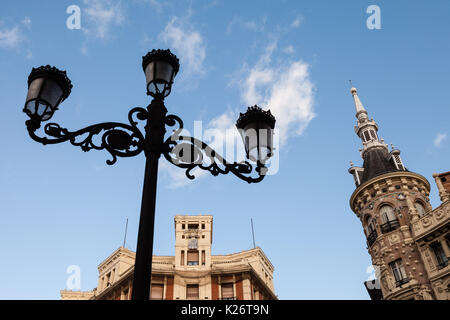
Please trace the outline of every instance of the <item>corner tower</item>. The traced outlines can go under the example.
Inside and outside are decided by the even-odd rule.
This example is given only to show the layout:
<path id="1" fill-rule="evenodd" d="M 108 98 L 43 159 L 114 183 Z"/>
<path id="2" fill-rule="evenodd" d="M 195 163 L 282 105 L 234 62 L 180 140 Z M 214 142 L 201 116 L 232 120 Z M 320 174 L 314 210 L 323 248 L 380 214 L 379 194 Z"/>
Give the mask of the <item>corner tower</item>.
<path id="1" fill-rule="evenodd" d="M 392 146 L 391 151 L 378 134 L 378 125 L 372 118 L 369 120 L 368 114 L 358 96 L 357 89 L 353 87 L 350 90 L 355 104 L 357 123 L 355 127 L 355 132 L 362 141 L 363 148 L 359 150 L 363 161 L 362 167 L 354 166 L 352 162 L 348 172 L 353 175 L 356 187 L 350 199 L 350 207 L 360 220 L 367 240 L 367 248 L 377 275 L 376 289 L 381 289 L 382 299 L 415 299 L 434 298 L 426 270 L 417 245 L 411 232 L 413 223 L 426 213 L 432 210 L 429 200 L 430 185 L 426 178 L 416 173 L 408 171 L 400 156 L 400 151 Z"/>

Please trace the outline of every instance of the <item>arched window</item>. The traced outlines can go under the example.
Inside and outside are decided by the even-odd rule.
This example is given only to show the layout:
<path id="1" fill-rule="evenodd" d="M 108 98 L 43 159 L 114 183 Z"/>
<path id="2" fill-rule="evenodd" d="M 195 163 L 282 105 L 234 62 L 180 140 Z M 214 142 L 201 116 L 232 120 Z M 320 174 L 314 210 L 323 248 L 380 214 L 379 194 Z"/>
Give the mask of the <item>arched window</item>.
<path id="1" fill-rule="evenodd" d="M 370 130 L 371 136 L 373 140 L 376 140 L 377 138 L 376 134 L 374 130 Z"/>
<path id="2" fill-rule="evenodd" d="M 394 230 L 398 228 L 399 227 L 399 223 L 393 209 L 390 205 L 383 205 L 379 210 L 382 222 L 381 229 L 383 233 L 386 233 Z"/>
<path id="3" fill-rule="evenodd" d="M 424 206 L 419 202 L 417 202 L 419 201 L 415 202 L 415 207 L 419 216 L 420 217 L 424 216 L 426 213 Z"/>
<path id="4" fill-rule="evenodd" d="M 373 217 L 369 216 L 366 219 L 366 231 L 367 235 L 369 235 L 376 230 L 376 221 Z"/>
<path id="5" fill-rule="evenodd" d="M 397 220 L 393 208 L 389 205 L 383 205 L 380 209 L 380 215 L 383 223 L 385 223 L 391 221 Z"/>
<path id="6" fill-rule="evenodd" d="M 368 216 L 366 219 L 366 230 L 365 228 L 367 239 L 368 245 L 371 246 L 375 241 L 377 237 L 376 226 L 376 221 L 374 217 Z"/>
<path id="7" fill-rule="evenodd" d="M 365 131 L 364 134 L 365 142 L 371 141 L 370 140 L 370 135 L 368 131 Z"/>

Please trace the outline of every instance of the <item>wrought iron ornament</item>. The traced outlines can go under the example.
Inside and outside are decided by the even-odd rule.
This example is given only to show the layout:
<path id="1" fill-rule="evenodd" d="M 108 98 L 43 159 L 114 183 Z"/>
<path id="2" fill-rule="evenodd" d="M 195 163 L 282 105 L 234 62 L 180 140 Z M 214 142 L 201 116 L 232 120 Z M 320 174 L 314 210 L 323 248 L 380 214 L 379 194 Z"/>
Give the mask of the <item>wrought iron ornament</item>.
<path id="1" fill-rule="evenodd" d="M 31 119 L 26 121 L 28 132 L 32 139 L 43 144 L 43 145 L 60 143 L 68 141 L 74 146 L 78 146 L 85 152 L 92 150 L 107 150 L 111 155 L 113 159 L 105 161 L 109 165 L 114 164 L 117 160 L 117 156 L 122 157 L 129 157 L 137 155 L 144 149 L 144 142 L 145 140 L 143 135 L 137 126 L 137 122 L 133 120 L 134 113 L 138 119 L 143 120 L 147 119 L 147 111 L 142 108 L 138 107 L 131 110 L 128 116 L 131 125 L 121 123 L 109 122 L 92 125 L 77 131 L 72 132 L 56 123 L 49 123 L 44 126 L 44 133 L 52 138 L 38 136 L 34 131 L 41 126 Z M 101 134 L 100 143 L 95 143 L 94 138 Z"/>
<path id="2" fill-rule="evenodd" d="M 186 176 L 191 180 L 196 177 L 190 172 L 196 167 L 210 172 L 214 176 L 222 174 L 232 173 L 241 179 L 249 183 L 254 183 L 262 181 L 268 169 L 258 161 L 255 170 L 259 176 L 252 178 L 253 166 L 247 161 L 229 163 L 224 158 L 205 143 L 193 137 L 180 135 L 183 129 L 183 122 L 177 115 L 167 115 L 165 122 L 168 126 L 175 126 L 178 122 L 178 127 L 170 137 L 165 142 L 165 151 L 162 153 L 167 160 L 178 167 L 186 169 Z"/>
<path id="3" fill-rule="evenodd" d="M 92 150 L 106 150 L 112 155 L 112 160 L 106 160 L 107 165 L 112 165 L 117 161 L 117 157 L 131 157 L 139 154 L 144 150 L 150 153 L 149 144 L 144 135 L 138 127 L 134 117 L 140 120 L 147 120 L 149 111 L 137 106 L 130 111 L 128 117 L 130 124 L 108 122 L 92 125 L 76 131 L 70 131 L 56 123 L 49 123 L 44 126 L 44 132 L 48 137 L 39 137 L 35 131 L 41 125 L 30 119 L 26 121 L 28 132 L 32 139 L 45 145 L 50 144 L 55 144 L 69 141 L 72 145 L 80 147 L 85 152 Z M 196 167 L 208 171 L 214 176 L 231 172 L 241 179 L 249 183 L 254 183 L 262 181 L 267 171 L 266 167 L 258 162 L 255 169 L 257 176 L 252 178 L 253 166 L 247 161 L 229 163 L 224 158 L 205 143 L 193 137 L 180 135 L 184 127 L 182 119 L 175 115 L 167 115 L 165 119 L 165 125 L 172 127 L 178 123 L 178 128 L 165 141 L 163 148 L 158 150 L 152 149 L 165 157 L 171 163 L 186 170 L 186 176 L 191 180 L 196 177 L 190 172 Z M 95 141 L 95 136 L 100 136 L 100 142 Z M 148 108 L 152 107 L 151 103 Z"/>

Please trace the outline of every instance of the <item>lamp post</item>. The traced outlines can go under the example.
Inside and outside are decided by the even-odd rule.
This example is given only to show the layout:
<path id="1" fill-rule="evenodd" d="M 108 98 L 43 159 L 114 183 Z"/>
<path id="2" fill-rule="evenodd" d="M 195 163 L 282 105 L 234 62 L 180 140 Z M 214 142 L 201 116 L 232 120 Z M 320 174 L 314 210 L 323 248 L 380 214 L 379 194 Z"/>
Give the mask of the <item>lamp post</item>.
<path id="1" fill-rule="evenodd" d="M 31 138 L 44 145 L 69 141 L 72 145 L 81 147 L 82 151 L 105 150 L 113 157 L 105 162 L 109 165 L 115 164 L 117 157 L 132 157 L 144 152 L 146 161 L 132 291 L 132 300 L 148 300 L 150 293 L 154 224 L 158 167 L 158 162 L 161 155 L 173 164 L 186 170 L 185 174 L 190 179 L 196 178 L 190 172 L 195 168 L 209 171 L 213 175 L 232 173 L 248 183 L 256 183 L 262 181 L 267 171 L 265 164 L 272 155 L 275 119 L 269 111 L 265 111 L 257 106 L 249 107 L 246 113 L 241 113 L 236 125 L 243 139 L 247 160 L 239 162 L 228 162 L 205 143 L 195 138 L 181 135 L 184 123 L 178 116 L 169 114 L 164 104 L 164 99 L 170 94 L 174 78 L 179 70 L 179 59 L 168 50 L 153 50 L 143 57 L 142 66 L 146 77 L 147 93 L 153 98 L 147 108 L 137 107 L 130 110 L 128 114 L 129 124 L 112 122 L 98 123 L 76 131 L 70 131 L 56 123 L 45 123 L 43 137 L 36 134 L 42 122 L 49 120 L 62 102 L 70 95 L 72 84 L 66 73 L 48 65 L 33 69 L 28 78 L 28 93 L 23 111 L 31 118 L 25 122 Z M 146 121 L 144 133 L 138 127 L 138 120 Z M 174 127 L 179 126 L 166 138 L 166 127 Z M 95 137 L 100 137 L 100 142 L 95 141 Z"/>

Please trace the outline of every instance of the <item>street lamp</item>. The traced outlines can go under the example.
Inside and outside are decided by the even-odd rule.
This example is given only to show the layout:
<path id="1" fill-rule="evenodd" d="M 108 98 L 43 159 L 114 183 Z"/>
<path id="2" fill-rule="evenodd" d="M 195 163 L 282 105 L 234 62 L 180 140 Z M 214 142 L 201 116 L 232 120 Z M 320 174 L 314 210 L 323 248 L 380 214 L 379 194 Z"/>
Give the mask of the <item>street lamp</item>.
<path id="1" fill-rule="evenodd" d="M 144 56 L 142 65 L 146 78 L 147 92 L 153 99 L 147 108 L 137 107 L 130 110 L 128 114 L 129 124 L 110 122 L 100 123 L 75 131 L 70 131 L 56 123 L 47 123 L 43 129 L 46 136 L 37 136 L 36 131 L 41 127 L 41 123 L 50 119 L 62 101 L 70 95 L 72 84 L 66 73 L 48 65 L 33 69 L 28 78 L 28 93 L 23 111 L 31 118 L 25 122 L 31 138 L 44 145 L 69 141 L 72 145 L 81 147 L 84 152 L 92 149 L 108 151 L 112 158 L 105 161 L 110 165 L 114 164 L 118 157 L 129 157 L 137 155 L 143 151 L 146 157 L 145 171 L 132 291 L 132 300 L 149 300 L 152 258 L 158 163 L 161 154 L 174 165 L 186 169 L 185 174 L 190 180 L 196 177 L 190 173 L 195 168 L 209 171 L 213 175 L 232 173 L 248 183 L 260 182 L 267 172 L 266 161 L 272 156 L 275 119 L 269 111 L 265 111 L 256 106 L 248 108 L 247 113 L 241 114 L 236 124 L 243 139 L 248 161 L 230 163 L 202 141 L 189 136 L 182 136 L 183 122 L 177 115 L 168 115 L 163 99 L 170 94 L 174 78 L 179 70 L 179 62 L 176 56 L 168 50 L 153 50 Z M 166 126 L 175 127 L 178 123 L 178 128 L 165 140 Z M 144 134 L 138 127 L 138 120 L 146 121 Z M 93 139 L 97 136 L 101 136 L 100 143 Z"/>

